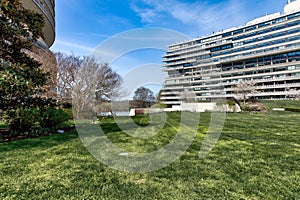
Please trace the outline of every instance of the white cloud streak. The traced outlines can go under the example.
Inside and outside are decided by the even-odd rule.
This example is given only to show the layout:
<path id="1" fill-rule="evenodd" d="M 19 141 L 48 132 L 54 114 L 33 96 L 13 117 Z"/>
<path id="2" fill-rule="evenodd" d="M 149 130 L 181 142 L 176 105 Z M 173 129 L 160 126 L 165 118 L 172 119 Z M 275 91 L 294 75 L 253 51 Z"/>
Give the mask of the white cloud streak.
<path id="1" fill-rule="evenodd" d="M 223 1 L 219 3 L 209 4 L 208 1 L 199 1 L 191 3 L 186 2 L 182 2 L 178 0 L 143 0 L 142 3 L 132 2 L 131 7 L 137 14 L 139 16 L 140 16 L 143 23 L 151 25 L 159 24 L 162 20 L 171 19 L 175 20 L 183 25 L 187 27 L 195 32 L 202 32 L 206 33 L 213 30 L 217 31 L 223 28 L 228 28 L 234 25 L 240 25 L 245 22 L 247 16 L 244 15 L 245 6 L 243 2 L 236 0 L 231 0 Z"/>
<path id="2" fill-rule="evenodd" d="M 69 42 L 58 40 L 56 40 L 55 43 L 55 45 L 58 45 L 70 47 L 75 49 L 79 49 L 90 52 L 91 50 L 92 52 L 93 48 L 82 45 Z"/>

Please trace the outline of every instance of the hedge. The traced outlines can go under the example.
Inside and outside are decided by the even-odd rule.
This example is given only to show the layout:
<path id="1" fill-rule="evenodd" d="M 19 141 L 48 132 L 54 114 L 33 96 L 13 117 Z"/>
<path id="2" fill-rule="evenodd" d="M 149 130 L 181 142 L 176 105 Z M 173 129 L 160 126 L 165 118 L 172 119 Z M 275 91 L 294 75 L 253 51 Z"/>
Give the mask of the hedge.
<path id="1" fill-rule="evenodd" d="M 287 107 L 286 106 L 285 111 L 296 112 L 300 112 L 300 108 L 298 107 Z"/>

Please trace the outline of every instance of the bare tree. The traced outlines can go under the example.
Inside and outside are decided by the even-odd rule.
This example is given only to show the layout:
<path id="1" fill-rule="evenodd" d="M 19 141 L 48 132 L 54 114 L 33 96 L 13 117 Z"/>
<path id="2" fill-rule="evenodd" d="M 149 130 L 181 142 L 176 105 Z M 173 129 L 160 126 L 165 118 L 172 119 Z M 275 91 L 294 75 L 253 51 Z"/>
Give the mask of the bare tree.
<path id="1" fill-rule="evenodd" d="M 194 103 L 196 102 L 195 97 L 195 93 L 194 93 L 191 91 L 185 91 L 180 94 L 181 96 L 182 102 L 189 103 Z"/>
<path id="2" fill-rule="evenodd" d="M 245 104 L 247 99 L 251 98 L 252 97 L 256 94 L 257 90 L 256 89 L 256 81 L 252 80 L 243 80 L 238 83 L 235 88 L 236 98 L 238 100 L 242 100 L 245 106 Z"/>
<path id="3" fill-rule="evenodd" d="M 294 89 L 289 89 L 288 93 L 288 97 L 289 97 L 295 100 L 299 100 L 300 98 L 300 90 Z"/>
<path id="4" fill-rule="evenodd" d="M 58 68 L 57 71 L 57 88 L 56 86 L 57 94 L 57 98 L 61 101 L 67 103 L 71 103 L 72 99 L 71 98 L 73 88 L 75 81 L 75 77 L 76 77 L 80 67 L 82 63 L 82 60 L 78 57 L 74 55 L 68 55 L 63 53 L 57 52 L 59 53 L 55 53 Z"/>
<path id="5" fill-rule="evenodd" d="M 59 95 L 63 98 L 68 98 L 72 96 L 73 100 L 73 110 L 77 113 L 82 114 L 83 111 L 90 112 L 95 110 L 95 105 L 103 102 L 107 102 L 114 98 L 122 95 L 122 80 L 120 75 L 114 71 L 105 63 L 100 63 L 95 57 L 87 56 L 81 57 L 77 57 L 73 55 L 68 55 L 60 53 L 56 53 L 58 65 L 58 80 Z"/>

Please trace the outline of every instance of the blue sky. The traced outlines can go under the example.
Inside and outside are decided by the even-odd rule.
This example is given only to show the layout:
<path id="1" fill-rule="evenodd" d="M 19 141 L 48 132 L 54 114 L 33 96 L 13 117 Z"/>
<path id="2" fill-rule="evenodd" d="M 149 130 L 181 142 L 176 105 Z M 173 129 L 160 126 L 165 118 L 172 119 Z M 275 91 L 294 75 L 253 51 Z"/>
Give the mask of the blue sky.
<path id="1" fill-rule="evenodd" d="M 72 52 L 78 55 L 87 55 L 95 47 L 100 43 L 111 36 L 130 29 L 144 27 L 158 27 L 167 28 L 179 31 L 191 37 L 203 36 L 219 30 L 233 27 L 245 24 L 246 22 L 263 15 L 283 10 L 283 6 L 286 4 L 286 0 L 213 0 L 209 1 L 205 0 L 197 1 L 169 0 L 56 0 L 56 41 L 54 45 L 51 49 L 54 51 Z"/>
<path id="2" fill-rule="evenodd" d="M 243 25 L 247 22 L 259 17 L 276 12 L 282 12 L 283 8 L 287 1 L 283 0 L 203 0 L 192 0 L 188 1 L 180 0 L 56 0 L 56 40 L 51 50 L 56 52 L 58 51 L 80 55 L 89 55 L 92 50 L 100 44 L 112 36 L 131 29 L 147 27 L 157 27 L 170 29 L 178 31 L 186 35 L 191 38 L 208 35 L 219 30 L 226 29 L 238 26 Z M 139 53 L 128 54 L 111 66 L 122 75 L 135 67 L 139 65 L 150 63 L 161 63 L 161 57 L 164 52 L 155 50 L 149 50 Z"/>

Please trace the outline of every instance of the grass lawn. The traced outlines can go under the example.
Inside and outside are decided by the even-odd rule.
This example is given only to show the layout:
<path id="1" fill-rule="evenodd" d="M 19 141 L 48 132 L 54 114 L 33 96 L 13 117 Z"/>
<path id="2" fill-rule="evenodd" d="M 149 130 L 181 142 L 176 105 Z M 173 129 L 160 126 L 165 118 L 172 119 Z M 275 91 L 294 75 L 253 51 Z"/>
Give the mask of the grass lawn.
<path id="1" fill-rule="evenodd" d="M 139 174 L 121 172 L 110 169 L 91 156 L 83 146 L 76 132 L 33 139 L 23 140 L 4 143 L 0 143 L 0 199 L 152 199 L 300 199 L 300 133 L 299 126 L 300 114 L 288 112 L 270 112 L 258 114 L 244 113 L 227 114 L 224 130 L 216 146 L 206 158 L 199 159 L 198 154 L 209 123 L 210 113 L 201 113 L 201 121 L 196 138 L 186 153 L 169 166 L 154 172 Z M 149 152 L 166 144 L 174 135 L 174 127 L 166 126 L 159 135 L 150 141 L 143 141 L 139 139 L 133 139 L 120 131 L 111 119 L 106 119 L 101 122 L 111 141 L 127 150 L 138 150 L 142 152 Z M 170 113 L 169 118 L 173 120 L 175 128 L 178 124 L 175 120 L 180 118 L 179 113 Z M 146 119 L 136 118 L 137 121 Z"/>

